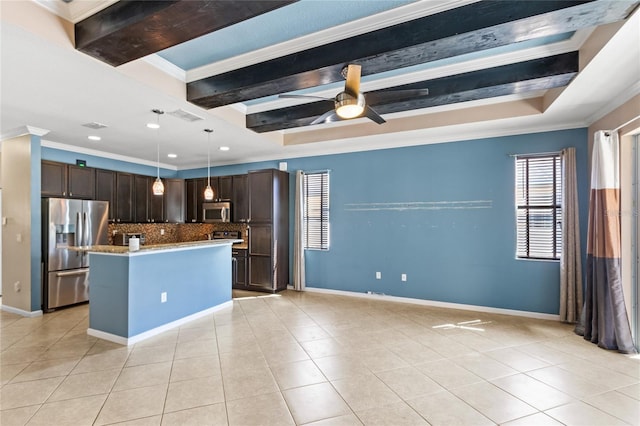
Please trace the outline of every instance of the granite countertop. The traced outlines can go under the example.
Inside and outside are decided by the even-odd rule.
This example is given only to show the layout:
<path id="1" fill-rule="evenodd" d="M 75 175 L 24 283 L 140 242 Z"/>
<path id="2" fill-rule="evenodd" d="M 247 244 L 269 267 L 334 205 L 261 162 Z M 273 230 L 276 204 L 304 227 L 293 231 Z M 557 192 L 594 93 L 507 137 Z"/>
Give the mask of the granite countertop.
<path id="1" fill-rule="evenodd" d="M 231 243 L 240 243 L 241 246 L 244 241 L 237 239 L 220 239 L 216 240 L 205 240 L 186 242 L 156 244 L 142 245 L 139 250 L 131 252 L 128 246 L 106 245 L 83 246 L 77 247 L 71 247 L 68 249 L 79 251 L 84 251 L 96 253 L 123 254 L 128 254 L 145 253 L 156 251 L 163 251 L 179 249 L 195 248 L 207 246 L 230 244 Z"/>
<path id="2" fill-rule="evenodd" d="M 248 248 L 248 243 L 244 242 L 240 243 L 234 243 L 232 247 L 234 249 L 242 249 L 247 250 Z"/>

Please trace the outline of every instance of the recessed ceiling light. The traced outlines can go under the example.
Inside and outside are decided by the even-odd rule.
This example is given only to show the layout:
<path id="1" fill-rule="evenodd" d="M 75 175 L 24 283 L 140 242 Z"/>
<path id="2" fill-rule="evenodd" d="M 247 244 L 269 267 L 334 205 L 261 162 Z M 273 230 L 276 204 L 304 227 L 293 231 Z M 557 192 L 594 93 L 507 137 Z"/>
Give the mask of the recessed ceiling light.
<path id="1" fill-rule="evenodd" d="M 94 135 L 90 135 L 89 137 L 88 135 L 88 139 L 94 141 L 100 141 L 102 137 Z"/>
<path id="2" fill-rule="evenodd" d="M 177 158 L 177 154 L 171 153 L 170 153 L 166 155 L 168 156 L 166 157 L 173 158 Z"/>
<path id="3" fill-rule="evenodd" d="M 219 149 L 221 151 L 228 151 L 231 149 L 227 146 L 220 146 Z"/>
<path id="4" fill-rule="evenodd" d="M 147 125 L 146 126 L 151 129 L 158 129 L 160 127 L 159 124 L 155 123 L 147 123 Z"/>

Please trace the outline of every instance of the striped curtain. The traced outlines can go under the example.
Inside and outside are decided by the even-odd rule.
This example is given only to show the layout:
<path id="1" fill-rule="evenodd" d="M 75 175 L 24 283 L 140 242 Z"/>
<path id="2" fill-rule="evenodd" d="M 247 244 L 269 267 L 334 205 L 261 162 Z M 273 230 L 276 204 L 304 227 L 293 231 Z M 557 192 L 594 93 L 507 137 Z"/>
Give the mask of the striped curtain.
<path id="1" fill-rule="evenodd" d="M 630 325 L 625 305 L 621 279 L 621 252 L 619 154 L 619 142 L 617 133 L 600 131 L 595 134 L 592 156 L 591 185 L 587 246 L 586 292 L 581 321 L 575 331 L 602 348 L 616 350 L 625 353 L 635 353 L 630 329 Z"/>

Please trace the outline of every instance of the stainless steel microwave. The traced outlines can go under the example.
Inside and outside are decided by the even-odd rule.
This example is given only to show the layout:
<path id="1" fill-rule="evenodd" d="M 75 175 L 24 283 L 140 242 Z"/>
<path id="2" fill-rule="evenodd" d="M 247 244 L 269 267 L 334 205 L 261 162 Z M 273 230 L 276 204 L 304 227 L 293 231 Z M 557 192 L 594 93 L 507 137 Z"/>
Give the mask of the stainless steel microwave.
<path id="1" fill-rule="evenodd" d="M 202 204 L 203 210 L 203 222 L 207 223 L 226 222 L 230 222 L 231 216 L 231 206 L 230 202 L 205 202 Z"/>

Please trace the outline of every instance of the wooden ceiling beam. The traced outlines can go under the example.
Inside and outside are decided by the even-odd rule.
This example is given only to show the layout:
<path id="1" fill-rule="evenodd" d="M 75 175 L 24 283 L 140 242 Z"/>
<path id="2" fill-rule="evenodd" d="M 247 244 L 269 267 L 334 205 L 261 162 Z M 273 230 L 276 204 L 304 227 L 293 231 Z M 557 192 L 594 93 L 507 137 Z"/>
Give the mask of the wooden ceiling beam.
<path id="1" fill-rule="evenodd" d="M 566 86 L 579 71 L 578 51 L 563 54 L 445 77 L 399 86 L 392 89 L 386 89 L 365 93 L 366 103 L 381 114 L 386 114 L 469 101 L 530 92 Z M 259 133 L 311 125 L 311 122 L 331 108 L 326 102 L 320 101 L 246 115 L 246 127 Z M 429 94 L 406 99 L 406 95 L 400 92 L 395 100 L 393 94 L 393 90 L 429 89 Z"/>
<path id="2" fill-rule="evenodd" d="M 608 0 L 562 1 L 553 0 L 539 1 L 488 0 L 471 4 L 288 55 L 188 83 L 187 88 L 187 100 L 205 109 L 321 85 L 343 80 L 341 69 L 349 63 L 361 64 L 364 76 L 506 45 L 534 38 L 578 30 L 624 19 L 636 7 L 634 3 Z"/>
<path id="3" fill-rule="evenodd" d="M 111 65 L 117 66 L 226 27 L 298 1 L 299 0 L 254 0 L 232 1 L 206 0 L 151 0 L 147 1 L 133 0 L 121 0 L 75 25 L 75 37 L 76 49 Z"/>

